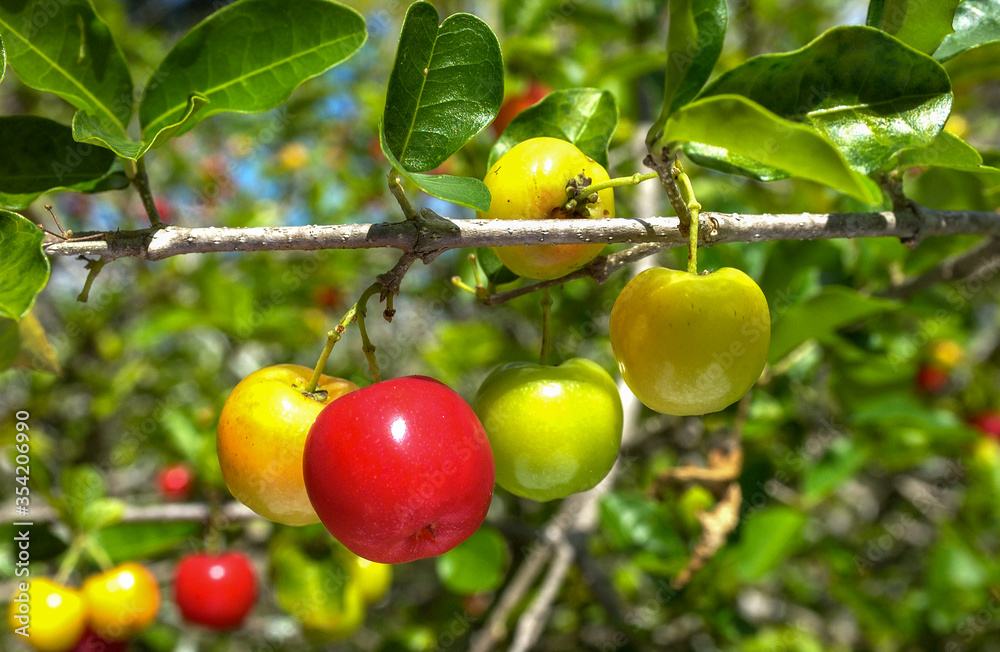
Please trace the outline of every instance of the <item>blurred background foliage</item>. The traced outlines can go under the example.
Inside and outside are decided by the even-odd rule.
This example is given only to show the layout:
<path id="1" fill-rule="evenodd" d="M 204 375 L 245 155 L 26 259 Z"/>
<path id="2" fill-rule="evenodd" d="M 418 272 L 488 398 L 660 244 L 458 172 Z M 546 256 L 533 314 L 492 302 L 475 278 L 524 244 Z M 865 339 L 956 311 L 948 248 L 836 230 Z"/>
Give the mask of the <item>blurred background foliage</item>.
<path id="1" fill-rule="evenodd" d="M 967 423 L 969 416 L 1000 407 L 1000 287 L 996 272 L 930 288 L 905 301 L 877 298 L 895 281 L 927 270 L 977 242 L 976 237 L 932 238 L 912 248 L 888 239 L 733 244 L 702 250 L 703 268 L 738 267 L 757 279 L 768 298 L 775 327 L 771 364 L 752 396 L 743 435 L 746 457 L 740 525 L 720 553 L 680 592 L 669 587 L 701 531 L 695 514 L 716 499 L 702 488 L 668 493 L 661 502 L 644 497 L 657 472 L 683 462 L 703 463 L 706 452 L 733 427 L 736 408 L 695 420 L 642 413 L 640 442 L 623 452 L 626 473 L 601 505 L 599 528 L 587 544 L 588 562 L 570 574 L 540 648 L 547 650 L 1000 650 L 1000 461 L 995 443 Z M 31 412 L 33 489 L 58 503 L 82 473 L 100 476 L 99 494 L 141 505 L 162 501 L 149 479 L 169 462 L 184 461 L 196 468 L 195 501 L 228 500 L 214 451 L 215 426 L 223 401 L 240 378 L 261 367 L 286 361 L 313 366 L 327 332 L 373 278 L 396 262 L 392 251 L 188 255 L 157 262 L 118 260 L 101 272 L 86 304 L 75 300 L 87 274 L 79 260 L 54 259 L 52 278 L 34 310 L 53 344 L 61 373 L 10 371 L 0 374 L 0 445 L 11 450 L 14 410 Z M 377 148 L 377 120 L 406 2 L 356 2 L 368 22 L 369 42 L 352 60 L 299 88 L 282 108 L 257 116 L 221 115 L 152 154 L 148 170 L 166 222 L 183 225 L 259 226 L 372 222 L 400 218 L 384 183 L 388 167 Z M 437 0 L 441 14 L 472 10 L 495 28 L 505 53 L 508 97 L 537 81 L 555 89 L 589 85 L 613 91 L 623 114 L 611 151 L 613 176 L 640 170 L 642 125 L 657 115 L 662 94 L 665 0 L 536 0 L 491 3 Z M 487 308 L 449 283 L 454 274 L 474 283 L 466 251 L 453 251 L 407 274 L 392 325 L 372 320 L 371 333 L 384 375 L 426 374 L 441 379 L 469 399 L 490 369 L 503 362 L 535 359 L 541 332 L 537 295 Z M 452 557 L 398 566 L 393 589 L 338 650 L 460 650 L 556 505 L 520 500 L 498 489 L 486 529 Z M 866 2 L 822 0 L 742 0 L 730 4 L 730 29 L 717 73 L 759 53 L 798 48 L 832 25 L 864 23 Z M 274 583 L 265 578 L 259 603 L 246 627 L 225 636 L 191 631 L 167 599 L 157 625 L 135 643 L 135 649 L 286 650 L 333 647 L 304 637 L 300 624 L 278 607 Z M 136 80 L 143 81 L 176 39 L 219 4 L 186 0 L 94 1 L 122 45 Z M 705 210 L 743 213 L 853 210 L 857 205 L 817 185 L 793 180 L 764 184 L 702 171 L 692 164 L 687 167 Z M 628 278 L 620 271 L 603 286 L 577 280 L 554 293 L 555 357 L 586 356 L 615 371 L 606 330 L 611 305 Z M 1000 143 L 1000 83 L 987 52 L 951 61 L 957 94 L 950 128 L 987 153 Z M 114 524 L 98 536 L 115 558 L 143 560 L 167 584 L 177 557 L 202 546 L 200 523 Z M 121 191 L 91 196 L 66 194 L 38 199 L 26 213 L 35 222 L 49 222 L 41 206 L 52 202 L 64 226 L 77 231 L 143 227 L 143 212 L 135 194 Z M 1000 198 L 986 194 L 971 174 L 938 170 L 905 178 L 908 195 L 933 208 L 996 209 Z M 273 569 L 275 541 L 312 541 L 313 535 L 255 520 L 226 528 L 227 545 L 252 554 L 264 579 Z M 34 93 L 9 76 L 0 99 L 2 113 L 34 113 L 69 122 L 71 110 L 51 95 Z M 371 381 L 353 328 L 336 348 L 326 371 L 364 385 Z M 495 132 L 489 128 L 444 165 L 454 174 L 482 177 Z M 67 523 L 35 529 L 32 552 L 36 573 L 66 549 Z M 14 558 L 11 527 L 0 528 L 0 585 L 10 594 Z M 928 364 L 944 372 L 945 383 L 932 392 L 920 387 L 917 375 Z M 452 217 L 471 217 L 471 212 L 416 194 L 414 200 Z M 618 191 L 619 215 L 634 215 L 635 188 Z M 679 267 L 686 252 L 664 254 L 659 262 Z M 63 517 L 78 526 L 81 515 L 70 506 Z M 662 196 L 656 214 L 670 211 Z"/>

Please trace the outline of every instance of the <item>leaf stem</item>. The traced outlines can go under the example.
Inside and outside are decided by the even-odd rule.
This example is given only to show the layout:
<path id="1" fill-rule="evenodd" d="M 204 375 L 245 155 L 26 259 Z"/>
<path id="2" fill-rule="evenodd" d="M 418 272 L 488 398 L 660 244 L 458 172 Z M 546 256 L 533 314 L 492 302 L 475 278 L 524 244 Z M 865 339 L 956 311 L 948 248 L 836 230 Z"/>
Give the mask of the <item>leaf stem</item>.
<path id="1" fill-rule="evenodd" d="M 94 281 L 105 265 L 108 261 L 105 257 L 101 257 L 95 260 L 88 259 L 82 256 L 80 258 L 87 261 L 85 267 L 88 271 L 88 275 L 81 291 L 77 297 L 77 302 L 85 303 L 88 301 L 91 288 Z"/>
<path id="2" fill-rule="evenodd" d="M 543 292 L 541 301 L 542 313 L 542 341 L 540 355 L 540 364 L 544 366 L 548 364 L 549 355 L 551 346 L 550 327 L 550 317 L 552 302 L 550 288 L 546 287 Z"/>
<path id="3" fill-rule="evenodd" d="M 327 341 L 315 367 L 312 375 L 303 392 L 307 394 L 315 392 L 329 357 L 336 343 L 340 340 L 348 325 L 354 321 L 358 321 L 366 356 L 374 379 L 378 374 L 377 364 L 373 368 L 374 356 L 369 354 L 367 347 L 371 347 L 372 355 L 375 349 L 369 340 L 363 325 L 367 301 L 374 294 L 381 291 L 382 287 L 379 282 L 375 282 L 366 289 L 356 303 L 352 305 L 338 323 L 336 327 L 327 333 Z"/>
<path id="4" fill-rule="evenodd" d="M 149 180 L 143 158 L 139 158 L 135 163 L 133 168 L 130 167 L 126 169 L 131 172 L 130 179 L 137 190 L 152 227 L 157 228 L 164 226 L 157 208 L 149 183 Z"/>
<path id="5" fill-rule="evenodd" d="M 109 554 L 101 544 L 91 536 L 87 534 L 84 544 L 89 555 L 95 561 L 102 571 L 106 571 L 112 568 L 114 564 Z"/>
<path id="6" fill-rule="evenodd" d="M 417 212 L 406 196 L 398 175 L 394 169 L 389 172 L 388 181 L 389 189 L 399 205 L 407 220 L 413 220 L 417 218 Z"/>

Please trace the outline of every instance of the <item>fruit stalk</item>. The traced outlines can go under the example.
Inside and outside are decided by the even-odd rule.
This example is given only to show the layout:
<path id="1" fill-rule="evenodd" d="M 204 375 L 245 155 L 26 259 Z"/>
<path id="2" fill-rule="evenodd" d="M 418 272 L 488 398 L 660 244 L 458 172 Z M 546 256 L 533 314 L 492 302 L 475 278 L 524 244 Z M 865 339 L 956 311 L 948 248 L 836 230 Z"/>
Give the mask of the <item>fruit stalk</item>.
<path id="1" fill-rule="evenodd" d="M 569 194 L 569 199 L 581 197 L 586 197 L 591 194 L 610 188 L 620 187 L 630 185 L 637 185 L 644 181 L 654 179 L 658 176 L 654 171 L 649 173 L 639 173 L 626 177 L 619 177 L 610 179 L 600 182 L 594 183 L 581 189 L 576 190 Z"/>
<path id="2" fill-rule="evenodd" d="M 365 315 L 367 301 L 375 293 L 381 291 L 381 283 L 375 282 L 364 291 L 359 299 L 345 314 L 334 329 L 328 332 L 327 341 L 315 367 L 312 376 L 304 389 L 304 393 L 311 393 L 315 392 L 324 368 L 335 345 L 341 338 L 347 327 L 351 322 L 357 320 L 361 334 L 366 357 L 376 383 L 379 379 L 378 369 L 374 359 L 374 348 L 369 339 L 363 322 Z"/>
<path id="3" fill-rule="evenodd" d="M 697 200 L 689 177 L 677 163 L 675 172 L 681 196 L 690 214 L 688 263 L 687 272 L 694 274 L 698 274 L 697 257 L 699 222 L 699 217 L 701 206 Z"/>

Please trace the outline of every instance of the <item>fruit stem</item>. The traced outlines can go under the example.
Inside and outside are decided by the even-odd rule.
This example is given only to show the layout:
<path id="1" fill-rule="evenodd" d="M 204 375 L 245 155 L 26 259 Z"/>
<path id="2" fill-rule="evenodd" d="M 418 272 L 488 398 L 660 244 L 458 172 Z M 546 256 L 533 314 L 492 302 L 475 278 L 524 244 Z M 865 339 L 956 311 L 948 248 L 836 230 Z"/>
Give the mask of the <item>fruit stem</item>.
<path id="1" fill-rule="evenodd" d="M 335 344 L 340 340 L 348 325 L 358 319 L 364 345 L 366 347 L 370 346 L 363 324 L 363 313 L 359 312 L 359 306 L 364 306 L 373 293 L 381 291 L 381 283 L 375 282 L 367 288 L 356 303 L 352 305 L 338 323 L 335 328 L 327 333 L 327 341 L 312 374 L 309 381 L 303 390 L 304 394 L 310 394 L 316 391 L 320 378 Z M 370 369 L 374 358 L 369 358 Z M 366 349 L 366 358 L 369 355 Z"/>
<path id="2" fill-rule="evenodd" d="M 70 547 L 58 568 L 54 581 L 61 585 L 65 585 L 77 565 L 84 550 L 85 544 L 85 535 L 78 535 L 73 541 Z"/>
<path id="3" fill-rule="evenodd" d="M 544 366 L 548 364 L 549 353 L 551 345 L 550 332 L 550 317 L 552 302 L 549 288 L 545 288 L 541 299 L 542 315 L 542 341 L 540 355 L 540 364 Z"/>
<path id="4" fill-rule="evenodd" d="M 103 546 L 91 536 L 86 536 L 84 544 L 89 555 L 95 561 L 102 571 L 106 571 L 112 568 L 114 564 L 111 558 Z"/>
<path id="5" fill-rule="evenodd" d="M 699 234 L 699 214 L 702 207 L 696 198 L 690 179 L 680 166 L 680 163 L 675 163 L 675 175 L 678 182 L 681 197 L 685 203 L 690 213 L 688 266 L 687 271 L 693 274 L 698 274 L 697 253 Z"/>
<path id="6" fill-rule="evenodd" d="M 367 309 L 366 304 L 371 295 L 381 291 L 381 284 L 376 282 L 366 290 L 356 305 L 356 319 L 363 344 L 362 349 L 365 355 L 374 384 L 382 381 L 374 353 L 376 348 L 372 343 L 368 335 L 365 325 L 365 319 L 367 315 Z"/>
<path id="7" fill-rule="evenodd" d="M 581 197 L 585 197 L 593 193 L 601 191 L 606 189 L 630 185 L 637 185 L 644 181 L 654 179 L 658 176 L 655 171 L 650 173 L 637 173 L 631 176 L 614 178 L 592 184 L 581 189 L 578 189 L 568 194 L 570 199 Z"/>

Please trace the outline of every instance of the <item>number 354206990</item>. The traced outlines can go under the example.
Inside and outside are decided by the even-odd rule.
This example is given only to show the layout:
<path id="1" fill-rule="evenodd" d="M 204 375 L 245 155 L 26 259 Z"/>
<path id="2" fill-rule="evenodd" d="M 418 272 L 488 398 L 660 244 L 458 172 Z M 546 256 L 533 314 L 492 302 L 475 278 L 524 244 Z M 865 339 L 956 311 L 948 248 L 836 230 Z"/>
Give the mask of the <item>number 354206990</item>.
<path id="1" fill-rule="evenodd" d="M 16 455 L 15 460 L 15 481 L 18 486 L 15 488 L 16 495 L 15 502 L 18 507 L 28 507 L 30 491 L 28 481 L 30 474 L 30 437 L 29 433 L 30 427 L 28 421 L 30 414 L 26 411 L 18 411 L 15 415 L 16 419 L 15 424 L 16 433 L 15 438 Z"/>

